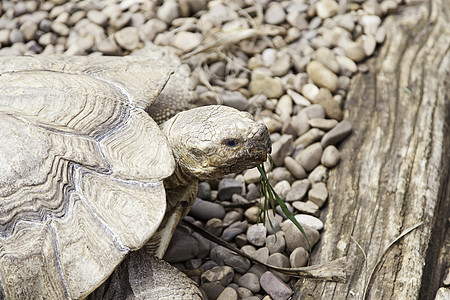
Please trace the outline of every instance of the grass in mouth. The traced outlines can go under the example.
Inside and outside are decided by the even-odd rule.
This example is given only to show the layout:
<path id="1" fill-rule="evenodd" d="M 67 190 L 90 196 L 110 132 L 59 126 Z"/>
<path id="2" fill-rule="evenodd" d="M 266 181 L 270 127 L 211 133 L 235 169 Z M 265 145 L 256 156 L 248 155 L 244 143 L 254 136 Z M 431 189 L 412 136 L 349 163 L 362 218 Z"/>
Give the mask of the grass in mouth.
<path id="1" fill-rule="evenodd" d="M 263 164 L 256 167 L 260 173 L 260 181 L 261 185 L 260 190 L 261 196 L 265 201 L 260 209 L 260 213 L 258 216 L 258 222 L 262 220 L 264 224 L 268 219 L 271 228 L 275 231 L 271 221 L 268 217 L 268 209 L 272 209 L 273 214 L 275 217 L 275 211 L 276 203 L 280 206 L 283 212 L 287 217 L 300 231 L 307 240 L 309 249 L 309 253 L 311 253 L 311 245 L 305 232 L 294 216 L 289 210 L 279 195 L 278 195 L 270 184 Z M 273 167 L 272 159 L 269 156 L 270 161 Z"/>

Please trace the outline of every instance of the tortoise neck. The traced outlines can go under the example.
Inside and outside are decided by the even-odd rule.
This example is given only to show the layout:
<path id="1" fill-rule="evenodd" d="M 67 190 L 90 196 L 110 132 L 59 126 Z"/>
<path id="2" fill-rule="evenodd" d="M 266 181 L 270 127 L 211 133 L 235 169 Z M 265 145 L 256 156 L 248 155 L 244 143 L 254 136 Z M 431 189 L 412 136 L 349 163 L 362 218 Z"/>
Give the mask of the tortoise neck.
<path id="1" fill-rule="evenodd" d="M 182 167 L 178 164 L 177 164 L 173 174 L 164 180 L 164 184 L 165 188 L 172 188 L 180 186 L 185 186 L 190 184 L 198 180 L 195 178 L 190 174 L 184 171 Z"/>

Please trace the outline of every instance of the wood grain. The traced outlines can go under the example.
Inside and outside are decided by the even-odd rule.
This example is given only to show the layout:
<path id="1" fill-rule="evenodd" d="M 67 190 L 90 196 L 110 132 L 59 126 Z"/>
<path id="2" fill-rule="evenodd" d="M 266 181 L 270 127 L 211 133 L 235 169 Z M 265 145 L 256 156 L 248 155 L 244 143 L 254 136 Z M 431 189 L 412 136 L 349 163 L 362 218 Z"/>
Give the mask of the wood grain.
<path id="1" fill-rule="evenodd" d="M 434 0 L 418 3 L 402 9 L 395 15 L 390 16 L 383 22 L 388 34 L 387 39 L 375 58 L 368 60 L 369 71 L 354 78 L 346 103 L 346 118 L 353 124 L 354 133 L 341 145 L 342 159 L 339 167 L 331 172 L 328 183 L 330 198 L 328 207 L 322 216 L 325 226 L 321 239 L 312 258 L 312 264 L 348 256 L 348 281 L 344 284 L 304 279 L 297 282 L 293 299 L 433 299 L 440 282 L 444 267 L 450 264 L 448 256 L 443 259 L 444 236 L 446 231 L 450 205 L 449 180 L 450 152 L 450 104 L 448 95 L 450 83 L 449 77 L 450 65 L 450 3 L 445 0 Z M 386 247 L 405 230 L 421 222 L 425 223 L 403 237 L 388 250 L 370 282 L 369 277 Z M 368 294 L 364 297 L 365 287 Z"/>

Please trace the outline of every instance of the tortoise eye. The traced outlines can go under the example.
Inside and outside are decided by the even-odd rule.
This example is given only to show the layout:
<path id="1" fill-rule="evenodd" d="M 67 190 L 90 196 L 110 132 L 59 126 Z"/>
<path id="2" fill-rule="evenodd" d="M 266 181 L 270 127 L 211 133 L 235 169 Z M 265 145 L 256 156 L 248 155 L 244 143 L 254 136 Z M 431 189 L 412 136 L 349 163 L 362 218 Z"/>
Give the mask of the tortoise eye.
<path id="1" fill-rule="evenodd" d="M 239 143 L 238 140 L 234 139 L 225 139 L 223 142 L 223 144 L 227 146 L 228 147 L 234 147 L 238 146 Z"/>

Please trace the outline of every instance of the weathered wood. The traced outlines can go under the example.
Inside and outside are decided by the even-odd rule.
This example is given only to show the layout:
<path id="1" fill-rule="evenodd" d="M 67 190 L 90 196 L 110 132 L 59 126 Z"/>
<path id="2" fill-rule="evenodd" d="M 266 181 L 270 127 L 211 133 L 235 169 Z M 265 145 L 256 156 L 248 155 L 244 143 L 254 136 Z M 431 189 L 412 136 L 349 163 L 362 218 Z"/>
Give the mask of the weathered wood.
<path id="1" fill-rule="evenodd" d="M 341 146 L 342 159 L 339 167 L 331 172 L 327 183 L 330 191 L 329 205 L 321 217 L 326 221 L 321 240 L 312 258 L 312 264 L 333 260 L 346 255 L 348 264 L 348 280 L 346 284 L 302 279 L 296 285 L 294 299 L 364 299 L 364 290 L 368 284 L 366 299 L 433 299 L 440 283 L 444 267 L 449 265 L 448 249 L 444 249 L 447 219 L 450 215 L 450 103 L 448 95 L 450 83 L 450 2 L 446 0 L 430 0 L 402 9 L 395 15 L 388 17 L 384 24 L 388 33 L 385 44 L 380 49 L 376 57 L 368 61 L 369 72 L 357 76 L 354 80 L 346 104 L 347 119 L 353 124 L 354 132 Z M 403 237 L 389 249 L 369 284 L 370 275 L 387 246 L 405 230 L 421 222 L 424 224 Z"/>

